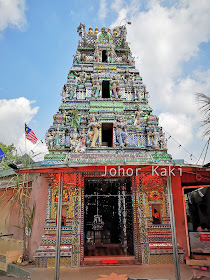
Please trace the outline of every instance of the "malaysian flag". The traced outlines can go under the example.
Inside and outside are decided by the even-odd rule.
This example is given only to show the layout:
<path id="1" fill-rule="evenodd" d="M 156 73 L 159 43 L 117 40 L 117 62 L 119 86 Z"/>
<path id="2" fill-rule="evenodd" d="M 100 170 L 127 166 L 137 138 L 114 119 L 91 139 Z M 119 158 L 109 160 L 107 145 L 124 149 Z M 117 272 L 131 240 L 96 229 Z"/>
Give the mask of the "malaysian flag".
<path id="1" fill-rule="evenodd" d="M 33 131 L 25 124 L 25 135 L 26 139 L 30 140 L 33 144 L 37 144 L 35 143 L 39 140 L 38 139 L 35 135 Z"/>

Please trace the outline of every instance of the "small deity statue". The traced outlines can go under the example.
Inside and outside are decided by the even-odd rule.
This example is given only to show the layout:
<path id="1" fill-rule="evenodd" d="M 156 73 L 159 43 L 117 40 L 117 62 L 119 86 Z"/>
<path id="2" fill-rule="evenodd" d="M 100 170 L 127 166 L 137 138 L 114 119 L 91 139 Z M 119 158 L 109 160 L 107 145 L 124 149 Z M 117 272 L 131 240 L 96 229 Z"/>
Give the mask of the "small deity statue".
<path id="1" fill-rule="evenodd" d="M 101 90 L 100 81 L 98 80 L 93 80 L 93 95 L 95 98 L 100 97 L 100 88 Z"/>
<path id="2" fill-rule="evenodd" d="M 157 131 L 157 127 L 155 126 L 153 126 L 153 133 L 152 134 L 153 138 L 152 136 L 153 140 L 153 146 L 156 148 L 158 148 L 159 132 Z"/>
<path id="3" fill-rule="evenodd" d="M 46 137 L 45 139 L 46 143 L 50 149 L 53 149 L 54 145 L 54 133 L 52 132 L 47 132 Z"/>
<path id="4" fill-rule="evenodd" d="M 96 47 L 95 53 L 94 57 L 95 55 L 95 60 L 96 62 L 100 62 L 100 53 L 98 47 Z"/>
<path id="5" fill-rule="evenodd" d="M 90 122 L 88 126 L 88 138 L 92 140 L 91 147 L 95 147 L 97 139 L 98 139 L 99 133 L 99 129 L 101 126 L 101 124 L 95 120 L 95 117 L 96 116 L 92 115 L 90 117 Z"/>
<path id="6" fill-rule="evenodd" d="M 114 63 L 115 61 L 115 54 L 113 48 L 110 52 L 109 57 L 109 61 L 107 62 L 111 63 Z"/>
<path id="7" fill-rule="evenodd" d="M 82 63 L 81 62 L 81 54 L 77 49 L 76 54 L 74 57 L 74 61 L 72 61 L 76 64 Z"/>
<path id="8" fill-rule="evenodd" d="M 73 86 L 70 86 L 68 90 L 68 95 L 69 99 L 72 99 L 74 95 L 74 90 Z"/>
<path id="9" fill-rule="evenodd" d="M 118 99 L 116 98 L 118 98 L 117 89 L 117 84 L 115 80 L 112 80 L 110 83 L 112 88 L 112 92 L 114 96 L 114 98 Z"/>
<path id="10" fill-rule="evenodd" d="M 56 149 L 58 149 L 60 146 L 60 133 L 59 126 L 58 124 L 57 131 L 55 133 L 55 137 L 54 137 Z"/>
<path id="11" fill-rule="evenodd" d="M 143 95 L 143 91 L 141 89 L 137 89 L 136 94 L 139 101 L 142 101 Z"/>
<path id="12" fill-rule="evenodd" d="M 143 94 L 144 98 L 148 104 L 148 99 L 150 96 L 148 91 L 146 91 L 146 87 L 144 86 Z"/>
<path id="13" fill-rule="evenodd" d="M 86 148 L 86 135 L 84 131 L 84 128 L 83 131 L 80 135 L 79 141 L 75 150 L 75 152 L 85 152 Z"/>
<path id="14" fill-rule="evenodd" d="M 163 133 L 162 126 L 159 131 L 159 141 L 160 149 L 167 149 L 165 138 L 165 133 Z"/>
<path id="15" fill-rule="evenodd" d="M 139 110 L 141 109 L 139 108 L 138 107 L 138 111 L 136 111 L 134 119 L 134 126 L 137 127 L 145 124 L 146 126 L 146 117 L 144 116 L 144 112 Z"/>
<path id="16" fill-rule="evenodd" d="M 133 58 L 132 53 L 129 53 L 128 55 L 127 62 L 129 65 L 130 66 L 131 66 L 135 65 L 134 56 Z"/>
<path id="17" fill-rule="evenodd" d="M 70 149 L 71 151 L 75 151 L 76 148 L 79 142 L 79 135 L 77 127 L 74 127 L 73 131 L 70 135 Z"/>
<path id="18" fill-rule="evenodd" d="M 128 84 L 130 79 L 131 79 L 129 72 L 129 70 L 127 67 L 124 77 L 125 84 Z"/>
<path id="19" fill-rule="evenodd" d="M 81 56 L 81 60 L 82 62 L 86 62 L 87 58 L 84 52 L 83 54 L 82 52 Z"/>
<path id="20" fill-rule="evenodd" d="M 67 128 L 65 131 L 65 146 L 69 147 L 70 145 L 70 138 L 69 131 Z"/>
<path id="21" fill-rule="evenodd" d="M 68 96 L 66 84 L 65 86 L 64 84 L 61 95 L 62 97 L 62 102 L 66 102 Z"/>
<path id="22" fill-rule="evenodd" d="M 78 77 L 80 84 L 84 84 L 86 82 L 87 76 L 86 72 L 85 71 L 81 71 L 79 75 L 79 79 Z"/>
<path id="23" fill-rule="evenodd" d="M 140 112 L 138 111 L 135 112 L 134 122 L 134 126 L 137 127 L 139 126 L 141 122 L 141 119 Z"/>
<path id="24" fill-rule="evenodd" d="M 118 121 L 114 123 L 114 127 L 116 128 L 116 136 L 117 140 L 120 145 L 121 148 L 123 148 L 123 147 L 128 145 L 127 138 L 127 132 L 126 127 L 127 129 L 127 124 L 125 122 L 123 117 L 121 117 L 117 120 Z"/>
<path id="25" fill-rule="evenodd" d="M 112 92 L 114 96 L 115 99 L 116 97 L 116 99 L 120 97 L 119 90 L 120 92 L 119 82 L 118 77 L 119 79 L 118 75 L 116 75 L 112 78 L 114 79 L 110 82 L 112 88 Z"/>
<path id="26" fill-rule="evenodd" d="M 123 55 L 122 58 L 122 63 L 127 63 L 127 59 L 126 55 Z"/>

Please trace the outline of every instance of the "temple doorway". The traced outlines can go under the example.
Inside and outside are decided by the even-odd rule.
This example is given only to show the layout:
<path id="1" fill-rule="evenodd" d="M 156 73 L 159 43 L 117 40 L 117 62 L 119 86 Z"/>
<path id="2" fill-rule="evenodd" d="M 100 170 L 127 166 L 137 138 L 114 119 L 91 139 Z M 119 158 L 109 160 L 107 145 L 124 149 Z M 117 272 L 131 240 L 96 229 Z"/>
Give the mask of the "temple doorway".
<path id="1" fill-rule="evenodd" d="M 113 123 L 102 123 L 102 146 L 108 147 L 112 147 L 113 145 Z"/>
<path id="2" fill-rule="evenodd" d="M 131 178 L 109 178 L 85 178 L 85 190 L 84 195 L 85 199 L 84 212 L 84 252 L 85 256 L 111 256 L 124 255 L 131 256 L 134 254 L 133 241 L 133 221 L 132 198 L 132 185 Z"/>
<path id="3" fill-rule="evenodd" d="M 109 81 L 105 80 L 103 80 L 102 83 L 102 98 L 110 98 L 110 94 Z"/>
<path id="4" fill-rule="evenodd" d="M 102 52 L 102 62 L 107 62 L 107 52 L 108 51 L 104 50 Z"/>

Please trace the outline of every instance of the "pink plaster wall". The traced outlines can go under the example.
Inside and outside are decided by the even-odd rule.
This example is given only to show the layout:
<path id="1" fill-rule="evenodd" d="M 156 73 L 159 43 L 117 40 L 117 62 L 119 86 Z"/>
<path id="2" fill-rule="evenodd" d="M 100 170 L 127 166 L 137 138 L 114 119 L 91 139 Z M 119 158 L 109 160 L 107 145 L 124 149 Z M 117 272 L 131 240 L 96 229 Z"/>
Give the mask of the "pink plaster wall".
<path id="1" fill-rule="evenodd" d="M 47 196 L 48 192 L 48 184 L 46 180 L 44 175 L 39 176 L 39 173 L 35 175 L 36 179 L 33 181 L 32 188 L 30 205 L 33 206 L 34 200 L 36 203 L 36 207 L 34 220 L 33 224 L 31 237 L 30 244 L 30 251 L 29 255 L 30 259 L 33 259 L 33 254 L 36 250 L 40 244 L 42 239 L 42 236 L 44 233 L 45 222 L 46 216 Z"/>

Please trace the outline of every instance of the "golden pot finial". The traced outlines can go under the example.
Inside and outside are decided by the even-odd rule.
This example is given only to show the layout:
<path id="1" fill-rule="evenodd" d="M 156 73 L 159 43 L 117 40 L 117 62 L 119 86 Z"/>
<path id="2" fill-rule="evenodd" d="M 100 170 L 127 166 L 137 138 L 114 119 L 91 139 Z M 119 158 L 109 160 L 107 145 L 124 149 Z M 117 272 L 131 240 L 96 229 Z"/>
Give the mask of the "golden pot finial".
<path id="1" fill-rule="evenodd" d="M 115 27 L 113 30 L 113 36 L 116 36 L 117 35 L 117 31 Z"/>
<path id="2" fill-rule="evenodd" d="M 93 30 L 92 27 L 90 27 L 88 33 L 89 34 L 93 34 Z"/>
<path id="3" fill-rule="evenodd" d="M 98 30 L 99 31 L 97 27 L 96 26 L 94 34 L 98 34 Z"/>

